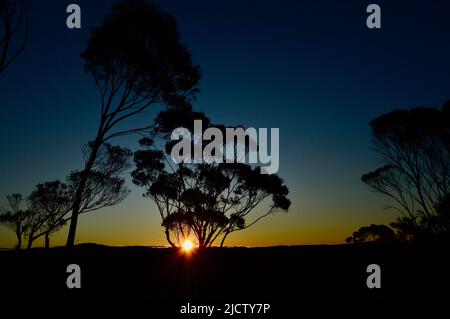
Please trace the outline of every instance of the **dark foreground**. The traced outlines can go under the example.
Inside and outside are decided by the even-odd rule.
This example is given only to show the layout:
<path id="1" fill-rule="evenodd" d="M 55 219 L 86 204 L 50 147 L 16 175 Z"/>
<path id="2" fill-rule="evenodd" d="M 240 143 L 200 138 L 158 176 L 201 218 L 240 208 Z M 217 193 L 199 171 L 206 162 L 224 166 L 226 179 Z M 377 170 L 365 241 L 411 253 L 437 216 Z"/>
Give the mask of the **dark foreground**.
<path id="1" fill-rule="evenodd" d="M 149 304 L 160 305 L 169 302 L 173 305 L 168 311 L 176 312 L 184 304 L 263 303 L 281 304 L 293 306 L 309 301 L 376 301 L 397 300 L 448 299 L 450 283 L 450 266 L 448 246 L 424 245 L 363 245 L 278 247 L 268 248 L 230 248 L 199 251 L 187 255 L 178 250 L 138 247 L 107 247 L 92 245 L 80 245 L 70 252 L 63 248 L 43 249 L 34 249 L 30 251 L 0 251 L 0 299 L 43 299 L 54 302 L 58 299 L 88 301 L 93 299 L 112 300 L 147 300 Z M 81 269 L 81 289 L 68 289 L 66 285 L 67 274 L 66 269 L 69 264 L 78 264 Z M 367 274 L 366 269 L 369 264 L 378 264 L 381 268 L 381 289 L 369 289 L 366 284 Z"/>

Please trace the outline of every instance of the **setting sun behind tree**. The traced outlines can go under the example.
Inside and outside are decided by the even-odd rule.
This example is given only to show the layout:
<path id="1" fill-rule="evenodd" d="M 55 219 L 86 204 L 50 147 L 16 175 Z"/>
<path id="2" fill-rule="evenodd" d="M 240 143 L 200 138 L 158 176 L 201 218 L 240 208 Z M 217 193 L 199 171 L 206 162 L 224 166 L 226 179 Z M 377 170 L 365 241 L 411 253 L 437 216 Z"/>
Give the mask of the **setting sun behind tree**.
<path id="1" fill-rule="evenodd" d="M 194 247 L 193 243 L 189 240 L 188 239 L 184 241 L 182 245 L 182 248 L 185 253 L 190 253 Z"/>

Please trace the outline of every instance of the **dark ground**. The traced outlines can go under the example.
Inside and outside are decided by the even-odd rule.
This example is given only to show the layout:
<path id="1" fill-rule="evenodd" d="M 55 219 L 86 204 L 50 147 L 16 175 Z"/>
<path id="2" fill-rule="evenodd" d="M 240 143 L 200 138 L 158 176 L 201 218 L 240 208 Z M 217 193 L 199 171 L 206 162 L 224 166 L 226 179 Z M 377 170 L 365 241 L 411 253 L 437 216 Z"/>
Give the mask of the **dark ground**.
<path id="1" fill-rule="evenodd" d="M 307 246 L 260 248 L 231 248 L 197 251 L 189 256 L 172 249 L 137 247 L 107 247 L 87 244 L 78 246 L 71 252 L 64 248 L 36 249 L 29 251 L 0 251 L 0 300 L 17 299 L 73 300 L 78 298 L 80 302 L 91 302 L 96 298 L 104 301 L 119 300 L 147 301 L 148 305 L 161 306 L 170 303 L 169 311 L 176 312 L 182 304 L 191 303 L 203 304 L 244 303 L 270 303 L 290 307 L 316 301 L 338 301 L 342 303 L 395 301 L 404 300 L 412 303 L 416 300 L 429 299 L 437 300 L 448 299 L 450 286 L 450 265 L 448 246 L 407 244 L 401 245 L 365 245 Z M 381 268 L 381 289 L 368 289 L 366 285 L 366 266 L 373 263 L 379 264 Z M 81 289 L 68 289 L 66 285 L 66 266 L 74 263 L 81 267 Z"/>

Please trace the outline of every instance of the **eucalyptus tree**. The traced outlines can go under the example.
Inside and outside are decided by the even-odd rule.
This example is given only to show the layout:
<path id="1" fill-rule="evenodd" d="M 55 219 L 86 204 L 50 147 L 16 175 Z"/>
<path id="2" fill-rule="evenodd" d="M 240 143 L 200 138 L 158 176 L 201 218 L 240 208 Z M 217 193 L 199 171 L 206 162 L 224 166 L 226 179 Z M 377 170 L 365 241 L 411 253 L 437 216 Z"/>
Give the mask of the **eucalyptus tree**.
<path id="1" fill-rule="evenodd" d="M 91 29 L 91 33 L 85 50 L 82 54 L 85 70 L 93 79 L 100 95 L 99 116 L 98 128 L 94 138 L 90 143 L 89 153 L 83 169 L 79 173 L 71 215 L 69 231 L 66 245 L 70 247 L 74 245 L 78 218 L 82 209 L 83 195 L 94 170 L 99 152 L 103 145 L 113 138 L 130 134 L 147 132 L 153 124 L 136 125 L 136 123 L 149 123 L 147 111 L 154 106 L 188 105 L 198 92 L 197 84 L 200 78 L 200 68 L 192 62 L 191 55 L 186 46 L 182 44 L 174 17 L 160 9 L 158 5 L 141 1 L 126 1 L 113 4 L 111 12 L 106 15 L 102 25 Z"/>

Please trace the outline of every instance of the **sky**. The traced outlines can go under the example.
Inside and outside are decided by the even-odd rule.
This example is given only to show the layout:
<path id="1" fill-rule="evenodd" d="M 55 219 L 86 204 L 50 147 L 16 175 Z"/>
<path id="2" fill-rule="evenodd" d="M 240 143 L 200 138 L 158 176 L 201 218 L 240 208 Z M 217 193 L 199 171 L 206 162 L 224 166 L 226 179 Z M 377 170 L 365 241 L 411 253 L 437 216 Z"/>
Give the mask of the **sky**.
<path id="1" fill-rule="evenodd" d="M 175 16 L 183 40 L 202 69 L 201 91 L 193 107 L 206 113 L 215 123 L 260 128 L 280 128 L 280 175 L 289 187 L 292 204 L 289 212 L 273 216 L 246 230 L 230 235 L 227 245 L 252 246 L 342 243 L 354 230 L 369 224 L 387 224 L 397 217 L 395 212 L 384 209 L 386 199 L 369 191 L 360 180 L 361 175 L 377 168 L 381 163 L 371 147 L 369 120 L 395 109 L 405 109 L 420 106 L 439 106 L 450 97 L 450 25 L 448 21 L 450 6 L 447 1 L 380 1 L 382 28 L 375 30 L 366 28 L 366 1 L 221 1 L 159 1 L 162 8 Z M 0 207 L 6 205 L 5 196 L 12 193 L 29 194 L 36 183 L 65 178 L 71 170 L 82 168 L 81 146 L 94 137 L 99 113 L 99 95 L 91 77 L 84 72 L 80 53 L 84 50 L 91 26 L 99 25 L 111 6 L 111 1 L 72 0 L 68 1 L 34 1 L 31 11 L 29 41 L 25 50 L 0 78 Z M 80 217 L 76 243 L 95 242 L 110 245 L 166 245 L 158 213 L 151 199 L 142 197 L 143 190 L 128 183 L 132 193 L 120 205 Z M 82 16 L 82 29 L 66 29 L 66 6 L 71 3 L 80 4 Z M 15 243 L 14 234 L 0 225 L 0 247 L 12 247 Z M 129 137 L 115 142 L 135 150 L 138 137 Z M 67 233 L 65 229 L 53 236 L 52 245 L 64 245 Z M 150 122 L 158 110 L 145 114 Z"/>

